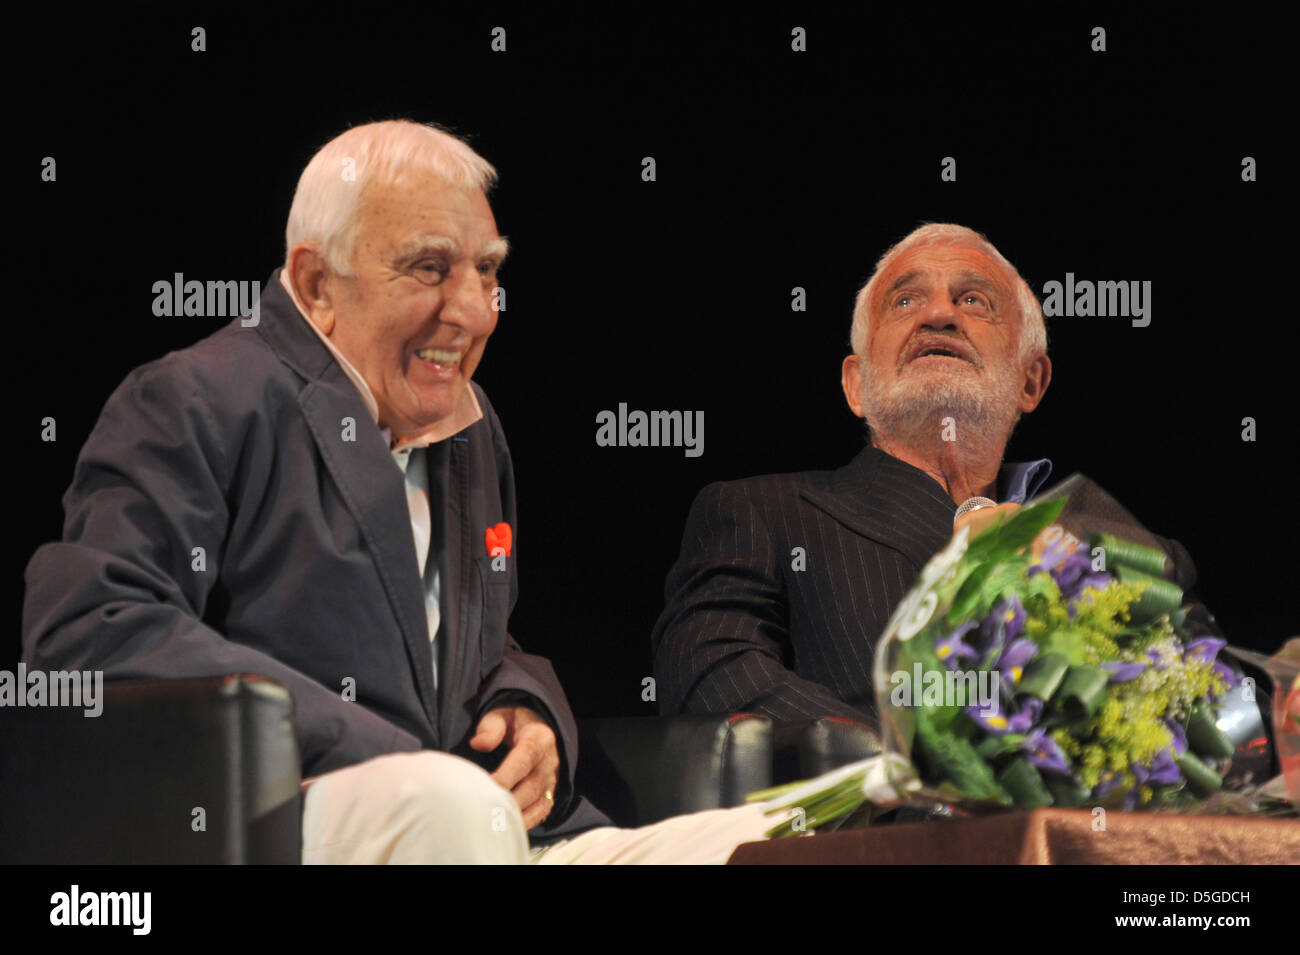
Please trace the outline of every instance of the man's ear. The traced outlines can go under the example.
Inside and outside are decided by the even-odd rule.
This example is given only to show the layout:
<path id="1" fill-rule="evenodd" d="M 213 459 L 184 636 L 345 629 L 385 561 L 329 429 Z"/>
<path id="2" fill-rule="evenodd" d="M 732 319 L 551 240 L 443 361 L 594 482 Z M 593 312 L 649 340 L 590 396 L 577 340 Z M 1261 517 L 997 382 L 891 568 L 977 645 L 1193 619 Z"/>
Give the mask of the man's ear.
<path id="1" fill-rule="evenodd" d="M 329 336 L 334 328 L 335 313 L 332 297 L 332 272 L 318 248 L 312 243 L 304 243 L 294 247 L 290 254 L 288 270 L 289 283 L 313 322 L 324 335 Z"/>
<path id="2" fill-rule="evenodd" d="M 865 418 L 865 409 L 861 401 L 862 388 L 865 378 L 865 364 L 862 357 L 851 354 L 844 359 L 842 366 L 841 382 L 847 403 L 857 417 Z"/>
<path id="3" fill-rule="evenodd" d="M 1033 360 L 1025 369 L 1021 393 L 1018 405 L 1020 411 L 1026 413 L 1031 412 L 1038 406 L 1050 383 L 1051 377 L 1051 362 L 1049 357 L 1044 353 Z"/>

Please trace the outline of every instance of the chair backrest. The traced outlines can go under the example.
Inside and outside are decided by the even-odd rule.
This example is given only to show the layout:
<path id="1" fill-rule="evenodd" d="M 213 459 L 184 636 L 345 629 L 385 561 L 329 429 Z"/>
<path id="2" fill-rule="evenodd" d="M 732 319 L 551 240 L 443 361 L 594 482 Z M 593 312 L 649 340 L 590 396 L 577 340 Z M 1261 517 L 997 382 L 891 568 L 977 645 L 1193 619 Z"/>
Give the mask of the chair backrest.
<path id="1" fill-rule="evenodd" d="M 675 815 L 742 804 L 747 793 L 770 787 L 772 775 L 772 724 L 768 718 L 749 714 L 722 714 L 586 720 L 581 723 L 576 787 L 621 827 L 643 826 Z"/>
<path id="2" fill-rule="evenodd" d="M 217 677 L 121 682 L 104 684 L 102 712 L 90 717 L 81 707 L 0 707 L 0 862 L 77 864 L 196 863 L 298 863 L 301 859 L 301 805 L 300 764 L 293 728 L 291 695 L 284 686 L 258 676 L 235 674 Z"/>

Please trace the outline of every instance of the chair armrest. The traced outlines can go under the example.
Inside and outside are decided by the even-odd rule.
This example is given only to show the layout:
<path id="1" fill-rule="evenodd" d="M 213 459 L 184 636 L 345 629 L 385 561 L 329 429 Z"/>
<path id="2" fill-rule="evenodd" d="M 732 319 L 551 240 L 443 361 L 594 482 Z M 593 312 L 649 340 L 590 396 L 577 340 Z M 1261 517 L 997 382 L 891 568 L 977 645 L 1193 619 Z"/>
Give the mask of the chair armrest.
<path id="1" fill-rule="evenodd" d="M 642 826 L 675 815 L 742 804 L 746 793 L 771 786 L 772 756 L 771 721 L 765 717 L 741 713 L 585 720 L 581 722 L 576 787 L 621 827 Z"/>
<path id="2" fill-rule="evenodd" d="M 814 777 L 844 765 L 879 754 L 882 750 L 879 734 L 872 725 L 843 717 L 829 716 L 817 719 L 778 724 L 773 730 L 774 768 L 774 784 L 780 784 Z"/>
<path id="3" fill-rule="evenodd" d="M 300 763 L 293 731 L 291 694 L 284 686 L 258 676 L 234 674 L 228 676 L 110 683 L 104 686 L 102 713 L 90 718 L 81 707 L 7 707 L 0 711 L 0 801 L 0 860 L 6 863 L 117 864 L 160 863 L 297 863 L 301 861 Z"/>
<path id="4" fill-rule="evenodd" d="M 1220 698 L 1215 723 L 1236 748 L 1224 782 L 1229 788 L 1250 784 L 1262 784 L 1281 772 L 1272 721 L 1271 679 L 1266 672 L 1248 663 L 1231 658 L 1222 661 L 1240 678 L 1249 677 L 1250 683 L 1243 681 Z"/>

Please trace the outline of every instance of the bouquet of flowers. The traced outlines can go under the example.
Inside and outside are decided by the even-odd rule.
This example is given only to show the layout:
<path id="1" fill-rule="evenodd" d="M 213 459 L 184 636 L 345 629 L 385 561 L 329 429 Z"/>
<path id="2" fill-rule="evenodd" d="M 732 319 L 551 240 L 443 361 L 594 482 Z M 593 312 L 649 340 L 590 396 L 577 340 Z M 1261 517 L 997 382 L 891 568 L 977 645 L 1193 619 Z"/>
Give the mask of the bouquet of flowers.
<path id="1" fill-rule="evenodd" d="M 1074 475 L 1040 500 L 974 535 L 964 526 L 924 568 L 918 582 L 899 605 L 877 647 L 874 677 L 885 755 L 869 769 L 889 783 L 898 800 L 978 807 L 1112 806 L 1133 809 L 1196 806 L 1220 790 L 1236 747 L 1216 724 L 1216 702 L 1241 681 L 1218 657 L 1226 642 L 1211 632 L 1212 620 L 1201 608 L 1186 607 L 1166 552 L 1112 497 L 1082 475 Z M 864 801 L 864 767 L 840 770 L 837 778 L 758 794 L 784 807 L 795 797 L 808 801 L 822 824 L 855 811 Z"/>

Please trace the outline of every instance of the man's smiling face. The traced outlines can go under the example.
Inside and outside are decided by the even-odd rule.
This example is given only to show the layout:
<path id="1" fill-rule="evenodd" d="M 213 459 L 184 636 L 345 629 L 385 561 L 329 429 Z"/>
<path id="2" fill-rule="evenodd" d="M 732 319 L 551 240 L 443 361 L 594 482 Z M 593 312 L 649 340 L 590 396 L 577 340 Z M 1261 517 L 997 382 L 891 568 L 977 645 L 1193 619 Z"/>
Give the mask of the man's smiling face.
<path id="1" fill-rule="evenodd" d="M 437 178 L 426 178 L 414 185 L 371 184 L 366 191 L 352 263 L 354 275 L 333 278 L 334 319 L 331 340 L 349 359 L 367 382 L 379 406 L 379 423 L 399 438 L 415 436 L 453 412 L 462 398 L 498 320 L 491 298 L 506 249 L 485 196 L 479 189 L 462 189 Z"/>

